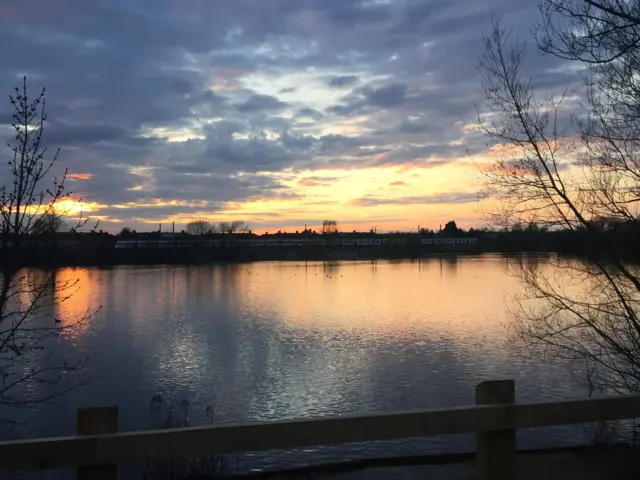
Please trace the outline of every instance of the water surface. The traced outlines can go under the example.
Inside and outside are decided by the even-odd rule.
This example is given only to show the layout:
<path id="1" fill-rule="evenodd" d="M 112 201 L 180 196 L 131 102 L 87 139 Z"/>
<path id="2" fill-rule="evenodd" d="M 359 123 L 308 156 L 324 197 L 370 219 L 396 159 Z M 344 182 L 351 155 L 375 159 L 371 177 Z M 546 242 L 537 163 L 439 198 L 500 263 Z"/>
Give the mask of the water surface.
<path id="1" fill-rule="evenodd" d="M 472 404 L 475 385 L 483 380 L 515 378 L 518 399 L 554 399 L 585 394 L 564 365 L 549 365 L 516 352 L 506 339 L 510 320 L 505 308 L 511 296 L 520 290 L 517 281 L 506 274 L 501 256 L 446 256 L 418 261 L 332 262 L 285 262 L 179 267 L 68 268 L 58 271 L 59 280 L 79 278 L 79 291 L 67 302 L 59 306 L 56 314 L 64 323 L 87 310 L 103 308 L 79 334 L 61 339 L 57 353 L 71 359 L 90 356 L 89 370 L 100 379 L 66 396 L 63 405 L 45 406 L 27 414 L 29 422 L 25 431 L 30 436 L 73 434 L 76 406 L 119 405 L 122 425 L 129 429 L 148 428 L 150 399 L 158 392 L 177 406 L 183 398 L 191 402 L 193 423 L 203 422 L 206 405 L 215 406 L 216 420 L 223 423 L 356 414 Z M 303 450 L 294 454 L 274 453 L 243 457 L 243 465 L 252 469 L 367 456 L 473 448 L 471 438 L 463 436 Z M 563 428 L 521 433 L 522 447 L 575 442 L 575 430 Z"/>

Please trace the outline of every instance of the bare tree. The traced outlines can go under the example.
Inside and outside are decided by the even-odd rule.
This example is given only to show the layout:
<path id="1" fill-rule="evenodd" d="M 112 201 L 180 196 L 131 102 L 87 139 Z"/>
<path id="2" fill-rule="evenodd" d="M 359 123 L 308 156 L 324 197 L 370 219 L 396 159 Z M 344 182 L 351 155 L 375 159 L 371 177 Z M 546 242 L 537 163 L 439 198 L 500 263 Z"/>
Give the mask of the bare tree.
<path id="1" fill-rule="evenodd" d="M 209 222 L 205 220 L 200 219 L 196 220 L 187 223 L 186 228 L 186 232 L 190 235 L 199 236 L 207 234 L 213 232 L 213 225 Z"/>
<path id="2" fill-rule="evenodd" d="M 337 221 L 333 220 L 324 220 L 322 224 L 322 234 L 334 234 L 338 232 L 338 226 Z"/>
<path id="3" fill-rule="evenodd" d="M 555 48 L 552 38 L 559 42 L 559 53 L 576 60 L 583 60 L 589 72 L 585 77 L 585 99 L 574 123 L 561 120 L 569 116 L 561 95 L 540 100 L 535 91 L 533 81 L 522 74 L 524 45 L 495 23 L 491 36 L 485 40 L 486 51 L 478 64 L 487 101 L 479 109 L 478 125 L 489 137 L 490 163 L 483 171 L 487 196 L 498 202 L 489 214 L 494 223 L 502 225 L 516 224 L 577 231 L 596 242 L 605 234 L 604 223 L 619 222 L 638 230 L 637 208 L 640 176 L 637 148 L 632 146 L 640 137 L 640 132 L 627 116 L 640 99 L 640 95 L 612 96 L 607 75 L 617 76 L 621 57 L 637 55 L 637 48 L 618 37 L 619 33 L 608 33 L 605 21 L 600 31 L 580 30 L 580 38 L 589 48 L 619 42 L 619 52 L 608 56 L 594 50 L 592 58 L 583 58 L 584 51 L 570 31 L 549 30 L 550 36 L 540 41 L 547 52 Z M 640 388 L 640 269 L 627 261 L 614 244 L 605 253 L 589 260 L 554 258 L 552 271 L 530 261 L 511 262 L 510 269 L 522 282 L 524 294 L 518 297 L 513 313 L 516 320 L 514 333 L 526 346 L 547 354 L 555 354 L 586 365 L 590 382 L 602 390 L 636 393 Z M 562 9 L 563 15 L 578 7 L 569 17 L 582 22 L 583 4 L 593 9 L 596 2 L 571 0 L 558 2 L 546 0 L 542 5 L 546 26 L 551 25 L 551 9 Z M 624 80 L 629 88 L 638 80 L 634 77 Z M 600 40 L 581 38 L 584 31 Z M 604 9 L 600 18 L 612 15 Z"/>
<path id="4" fill-rule="evenodd" d="M 539 4 L 542 20 L 534 32 L 540 50 L 564 59 L 581 61 L 589 67 L 600 65 L 616 68 L 624 65 L 631 66 L 630 60 L 637 58 L 640 39 L 640 7 L 636 1 L 624 2 L 617 0 L 542 0 Z M 621 79 L 625 83 L 636 83 L 638 79 Z M 622 60 L 622 64 L 611 64 L 618 59 Z"/>
<path id="5" fill-rule="evenodd" d="M 229 222 L 220 222 L 217 226 L 215 230 L 216 233 L 225 234 L 248 233 L 250 230 L 249 226 L 243 221 L 233 221 Z"/>
<path id="6" fill-rule="evenodd" d="M 56 319 L 57 307 L 72 296 L 77 288 L 77 281 L 58 281 L 55 272 L 23 268 L 22 256 L 29 254 L 23 241 L 28 235 L 40 232 L 44 229 L 55 229 L 62 225 L 63 217 L 74 222 L 69 228 L 79 228 L 87 222 L 80 217 L 73 220 L 66 216 L 67 212 L 61 207 L 62 201 L 70 199 L 71 192 L 67 192 L 64 187 L 66 171 L 57 177 L 50 176 L 58 156 L 58 150 L 47 161 L 48 152 L 42 141 L 46 117 L 45 90 L 33 99 L 28 98 L 26 77 L 21 87 L 15 89 L 15 94 L 9 97 L 14 110 L 13 118 L 14 138 L 8 144 L 10 151 L 10 159 L 1 162 L 8 170 L 0 176 L 8 182 L 0 186 L 0 269 L 0 407 L 23 407 L 52 400 L 84 383 L 88 378 L 84 373 L 84 361 L 67 364 L 53 361 L 46 353 L 53 343 L 47 342 L 62 334 L 69 333 L 88 320 L 90 312 L 77 318 Z M 43 184 L 50 181 L 50 187 Z"/>

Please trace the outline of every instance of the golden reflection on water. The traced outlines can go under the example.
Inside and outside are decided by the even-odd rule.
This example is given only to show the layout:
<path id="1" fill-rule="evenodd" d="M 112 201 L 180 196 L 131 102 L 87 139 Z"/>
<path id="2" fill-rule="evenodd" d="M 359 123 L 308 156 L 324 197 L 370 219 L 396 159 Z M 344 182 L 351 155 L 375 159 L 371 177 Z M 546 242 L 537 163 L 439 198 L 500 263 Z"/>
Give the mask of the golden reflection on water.
<path id="1" fill-rule="evenodd" d="M 99 281 L 99 273 L 95 270 L 91 270 L 83 268 L 68 268 L 58 270 L 53 278 L 57 288 L 53 291 L 54 299 L 54 312 L 65 337 L 74 338 L 85 334 L 91 326 L 93 315 L 100 305 L 95 305 L 93 301 L 100 288 Z"/>
<path id="2" fill-rule="evenodd" d="M 467 257 L 445 256 L 417 261 L 333 262 L 275 262 L 198 266 L 119 267 L 108 269 L 63 269 L 58 272 L 58 280 L 79 279 L 77 293 L 56 308 L 61 320 L 77 317 L 102 305 L 102 309 L 73 341 L 102 365 L 95 373 L 120 383 L 120 390 L 169 391 L 189 389 L 206 402 L 218 401 L 228 421 L 284 418 L 442 405 L 458 401 L 459 393 L 469 394 L 471 385 L 479 380 L 519 374 L 541 391 L 553 389 L 560 376 L 545 373 L 543 379 L 531 373 L 537 367 L 530 359 L 520 358 L 509 349 L 505 329 L 509 323 L 505 301 L 520 288 L 516 280 L 505 274 L 500 257 L 487 256 Z"/>
<path id="3" fill-rule="evenodd" d="M 411 336 L 443 337 L 468 341 L 471 332 L 502 330 L 507 320 L 504 305 L 510 294 L 519 289 L 516 281 L 499 268 L 495 257 L 468 257 L 444 256 L 439 258 L 394 262 L 382 261 L 360 262 L 271 262 L 249 264 L 189 267 L 120 268 L 107 270 L 72 268 L 58 270 L 56 277 L 58 284 L 76 282 L 74 295 L 59 291 L 55 312 L 65 326 L 104 305 L 125 315 L 140 328 L 160 314 L 178 319 L 183 318 L 186 310 L 203 311 L 210 310 L 213 322 L 217 309 L 234 310 L 240 315 L 250 315 L 268 322 L 278 322 L 291 329 L 330 332 L 358 332 L 401 339 Z M 90 322 L 85 322 L 77 333 L 82 335 L 90 326 Z"/>
<path id="4" fill-rule="evenodd" d="M 46 270 L 34 268 L 20 270 L 14 279 L 13 287 L 9 291 L 10 311 L 17 321 L 24 318 L 23 328 L 58 328 L 61 335 L 67 337 L 77 337 L 86 332 L 91 326 L 91 311 L 97 309 L 93 298 L 99 287 L 97 283 L 100 275 L 96 270 L 74 269 Z"/>
<path id="5" fill-rule="evenodd" d="M 278 312 L 280 320 L 291 327 L 310 329 L 359 330 L 393 333 L 399 336 L 420 330 L 433 334 L 440 331 L 455 336 L 457 329 L 477 328 L 478 322 L 482 322 L 483 328 L 501 327 L 504 315 L 496 315 L 498 301 L 502 306 L 504 295 L 517 289 L 517 284 L 497 266 L 495 259 L 476 257 L 461 260 L 453 256 L 410 263 L 372 262 L 347 262 L 337 265 L 314 262 L 291 264 L 276 263 L 253 265 L 251 271 L 239 272 L 236 278 L 239 290 L 247 294 L 246 303 Z M 452 317 L 457 317 L 456 323 L 451 323 Z"/>

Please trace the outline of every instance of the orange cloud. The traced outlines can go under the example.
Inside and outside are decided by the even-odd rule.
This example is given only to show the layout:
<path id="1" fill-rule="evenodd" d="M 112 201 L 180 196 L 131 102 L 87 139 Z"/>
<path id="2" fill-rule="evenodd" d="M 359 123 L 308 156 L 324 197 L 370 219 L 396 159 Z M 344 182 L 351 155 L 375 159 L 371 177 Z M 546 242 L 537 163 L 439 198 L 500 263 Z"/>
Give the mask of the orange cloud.
<path id="1" fill-rule="evenodd" d="M 317 187 L 330 186 L 334 183 L 339 180 L 340 177 L 318 176 L 313 176 L 309 177 L 305 177 L 301 178 L 296 181 L 297 185 L 303 187 Z"/>
<path id="2" fill-rule="evenodd" d="M 94 174 L 86 173 L 69 173 L 68 175 L 67 173 L 67 178 L 77 180 L 88 180 L 92 179 L 93 175 Z"/>

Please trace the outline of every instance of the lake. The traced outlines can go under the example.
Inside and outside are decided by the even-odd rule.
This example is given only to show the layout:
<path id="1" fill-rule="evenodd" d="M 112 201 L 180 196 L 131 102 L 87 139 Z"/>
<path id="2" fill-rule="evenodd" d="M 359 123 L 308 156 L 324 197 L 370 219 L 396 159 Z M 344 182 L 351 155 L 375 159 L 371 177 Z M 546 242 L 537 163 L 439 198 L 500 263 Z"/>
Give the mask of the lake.
<path id="1" fill-rule="evenodd" d="M 79 279 L 79 291 L 54 314 L 64 322 L 102 305 L 100 312 L 76 335 L 60 338 L 55 354 L 70 360 L 90 356 L 89 370 L 98 379 L 66 396 L 62 403 L 22 413 L 24 435 L 34 436 L 74 434 L 76 407 L 119 405 L 122 425 L 127 429 L 149 428 L 151 398 L 158 393 L 177 407 L 183 399 L 190 401 L 192 424 L 206 423 L 205 407 L 215 406 L 215 421 L 224 423 L 354 414 L 473 404 L 475 385 L 483 380 L 514 378 L 518 400 L 556 399 L 587 394 L 565 365 L 544 363 L 514 350 L 507 337 L 510 320 L 507 309 L 511 296 L 521 288 L 505 271 L 503 256 L 476 256 L 449 256 L 409 261 L 311 262 L 273 262 L 182 267 L 176 266 L 60 269 L 58 279 Z M 240 462 L 243 469 L 274 468 L 371 456 L 473 450 L 473 436 L 454 436 L 415 440 L 312 448 L 291 452 L 269 452 L 242 456 Z M 519 432 L 520 447 L 533 447 L 577 443 L 577 429 L 564 427 Z"/>

